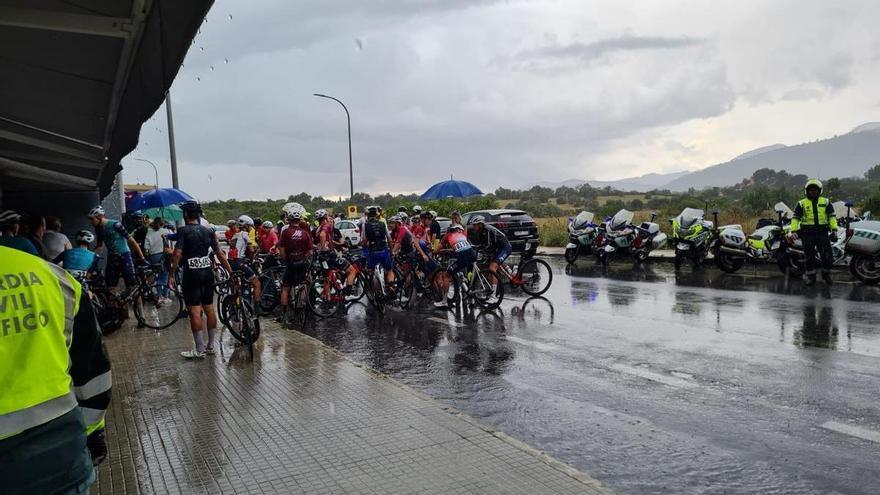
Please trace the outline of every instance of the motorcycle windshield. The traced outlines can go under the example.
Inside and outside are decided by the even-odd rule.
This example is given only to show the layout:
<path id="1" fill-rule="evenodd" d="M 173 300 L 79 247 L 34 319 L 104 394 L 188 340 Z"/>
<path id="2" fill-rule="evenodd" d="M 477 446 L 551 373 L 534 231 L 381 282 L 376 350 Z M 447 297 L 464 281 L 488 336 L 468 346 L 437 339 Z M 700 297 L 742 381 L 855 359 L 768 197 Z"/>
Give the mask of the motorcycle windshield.
<path id="1" fill-rule="evenodd" d="M 678 220 L 680 225 L 682 229 L 688 229 L 695 223 L 702 220 L 705 214 L 703 210 L 691 208 L 685 208 L 679 216 Z"/>
<path id="2" fill-rule="evenodd" d="M 793 218 L 793 211 L 783 202 L 779 202 L 774 205 L 774 211 L 778 213 L 782 212 L 784 218 L 790 219 Z"/>
<path id="3" fill-rule="evenodd" d="M 624 209 L 622 209 L 615 214 L 610 221 L 611 228 L 614 230 L 619 230 L 624 228 L 631 223 L 634 217 L 634 213 Z"/>
<path id="4" fill-rule="evenodd" d="M 582 211 L 574 218 L 573 223 L 573 227 L 578 230 L 586 228 L 594 219 L 594 214 L 586 211 Z"/>

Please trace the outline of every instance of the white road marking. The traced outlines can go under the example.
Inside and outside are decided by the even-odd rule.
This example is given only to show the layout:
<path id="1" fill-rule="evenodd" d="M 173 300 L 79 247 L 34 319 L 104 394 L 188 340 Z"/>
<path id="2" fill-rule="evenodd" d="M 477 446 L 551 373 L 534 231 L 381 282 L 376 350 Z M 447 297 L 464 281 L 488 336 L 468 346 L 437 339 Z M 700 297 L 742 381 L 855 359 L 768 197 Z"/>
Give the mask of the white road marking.
<path id="1" fill-rule="evenodd" d="M 532 347 L 544 351 L 559 351 L 563 349 L 560 346 L 549 344 L 544 343 L 536 341 L 523 339 L 513 336 L 507 335 L 505 337 L 507 341 L 513 342 L 522 345 Z"/>
<path id="2" fill-rule="evenodd" d="M 697 383 L 684 379 L 649 371 L 641 368 L 615 363 L 609 367 L 616 371 L 674 387 L 679 388 L 692 388 L 700 386 Z"/>
<path id="3" fill-rule="evenodd" d="M 880 432 L 865 428 L 835 421 L 829 421 L 821 425 L 822 428 L 839 433 L 843 434 L 878 443 L 880 443 Z"/>
<path id="4" fill-rule="evenodd" d="M 445 318 L 437 317 L 428 317 L 427 320 L 434 321 L 440 323 L 447 324 L 447 325 L 459 328 L 464 326 L 463 324 L 455 321 L 451 321 Z"/>

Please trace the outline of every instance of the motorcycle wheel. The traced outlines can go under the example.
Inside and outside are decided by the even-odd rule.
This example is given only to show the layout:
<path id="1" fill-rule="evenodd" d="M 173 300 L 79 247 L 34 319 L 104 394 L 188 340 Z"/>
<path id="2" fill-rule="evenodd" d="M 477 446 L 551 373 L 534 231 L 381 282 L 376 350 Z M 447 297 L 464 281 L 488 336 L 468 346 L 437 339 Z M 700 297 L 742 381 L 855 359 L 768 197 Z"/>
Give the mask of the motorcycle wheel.
<path id="1" fill-rule="evenodd" d="M 782 273 L 786 273 L 793 277 L 801 277 L 805 270 L 803 265 L 786 253 L 778 256 L 777 263 Z"/>
<path id="2" fill-rule="evenodd" d="M 606 265 L 608 261 L 606 252 L 603 249 L 597 252 L 597 263 L 601 265 Z"/>
<path id="3" fill-rule="evenodd" d="M 718 268 L 726 273 L 730 273 L 731 274 L 736 272 L 745 264 L 745 259 L 731 256 L 725 253 L 717 253 L 714 258 L 715 263 Z"/>
<path id="4" fill-rule="evenodd" d="M 858 254 L 852 257 L 849 265 L 852 275 L 865 284 L 873 285 L 880 282 L 880 259 L 876 256 L 870 256 Z"/>
<path id="5" fill-rule="evenodd" d="M 644 249 L 641 249 L 635 252 L 635 259 L 637 263 L 643 263 L 647 262 L 649 253 L 648 252 L 648 251 Z"/>
<path id="6" fill-rule="evenodd" d="M 570 248 L 565 250 L 565 254 L 564 255 L 565 259 L 568 264 L 574 264 L 578 258 L 579 252 L 579 248 Z"/>

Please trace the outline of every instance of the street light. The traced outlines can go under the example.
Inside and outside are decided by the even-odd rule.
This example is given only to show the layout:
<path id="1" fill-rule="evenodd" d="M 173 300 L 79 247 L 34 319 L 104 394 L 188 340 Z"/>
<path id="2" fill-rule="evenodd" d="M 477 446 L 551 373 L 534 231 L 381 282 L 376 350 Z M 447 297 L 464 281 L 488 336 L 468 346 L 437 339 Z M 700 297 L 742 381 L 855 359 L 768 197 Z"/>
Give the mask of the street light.
<path id="1" fill-rule="evenodd" d="M 158 189 L 158 170 L 155 164 L 152 162 L 148 160 L 144 159 L 134 158 L 134 160 L 148 163 L 153 167 L 155 174 L 155 188 Z"/>
<path id="2" fill-rule="evenodd" d="M 352 150 L 351 145 L 351 134 L 350 115 L 348 110 L 344 103 L 338 99 L 334 97 L 322 94 L 315 93 L 314 96 L 333 100 L 339 103 L 345 111 L 347 119 L 348 137 L 349 159 L 350 183 L 350 199 L 353 200 L 354 191 L 353 184 Z"/>

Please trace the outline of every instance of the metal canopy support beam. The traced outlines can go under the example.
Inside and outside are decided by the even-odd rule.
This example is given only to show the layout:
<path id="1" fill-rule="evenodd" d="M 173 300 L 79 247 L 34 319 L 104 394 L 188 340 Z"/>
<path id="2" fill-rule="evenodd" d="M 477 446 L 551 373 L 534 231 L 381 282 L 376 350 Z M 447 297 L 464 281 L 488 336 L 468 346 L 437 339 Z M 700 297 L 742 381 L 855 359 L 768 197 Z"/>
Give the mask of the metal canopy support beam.
<path id="1" fill-rule="evenodd" d="M 96 180 L 59 172 L 44 169 L 39 167 L 0 157 L 0 165 L 2 165 L 2 174 L 8 176 L 18 177 L 47 183 L 79 186 L 86 188 L 94 188 L 98 186 Z"/>
<path id="2" fill-rule="evenodd" d="M 92 170 L 98 170 L 104 166 L 104 162 L 100 160 L 89 160 L 50 155 L 45 153 L 7 150 L 0 150 L 0 156 L 13 159 L 19 159 L 35 161 L 80 168 Z"/>
<path id="3" fill-rule="evenodd" d="M 131 19 L 92 15 L 73 14 L 39 10 L 10 7 L 0 7 L 0 25 L 36 29 L 67 32 L 123 38 L 129 38 L 131 34 Z"/>
<path id="4" fill-rule="evenodd" d="M 2 129 L 0 129 L 0 138 L 32 146 L 49 150 L 71 156 L 88 160 L 94 160 L 103 159 L 103 155 L 102 151 L 96 150 L 91 152 L 75 148 L 71 146 L 56 143 L 42 139 Z"/>

